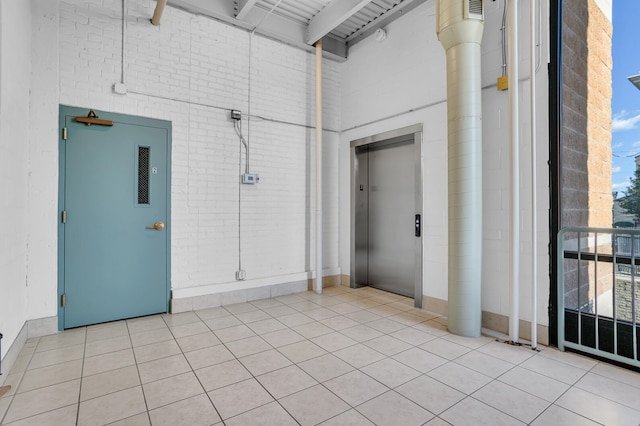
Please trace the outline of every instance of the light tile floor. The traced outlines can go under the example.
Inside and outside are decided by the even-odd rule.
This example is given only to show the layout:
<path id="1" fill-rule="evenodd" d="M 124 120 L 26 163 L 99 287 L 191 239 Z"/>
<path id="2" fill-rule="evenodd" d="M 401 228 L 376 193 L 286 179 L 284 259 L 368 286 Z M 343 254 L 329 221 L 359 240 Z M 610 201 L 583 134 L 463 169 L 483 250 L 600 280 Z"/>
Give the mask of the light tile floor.
<path id="1" fill-rule="evenodd" d="M 333 286 L 320 295 L 310 292 L 174 315 L 159 315 L 80 328 L 28 341 L 5 382 L 13 386 L 9 394 L 0 399 L 0 418 L 3 425 L 264 425 L 446 425 L 491 425 L 532 424 L 537 425 L 640 424 L 640 374 L 548 347 L 536 352 L 526 347 L 516 347 L 486 336 L 473 339 L 450 335 L 446 328 L 446 319 L 412 307 L 412 300 L 370 288 L 354 289 Z"/>

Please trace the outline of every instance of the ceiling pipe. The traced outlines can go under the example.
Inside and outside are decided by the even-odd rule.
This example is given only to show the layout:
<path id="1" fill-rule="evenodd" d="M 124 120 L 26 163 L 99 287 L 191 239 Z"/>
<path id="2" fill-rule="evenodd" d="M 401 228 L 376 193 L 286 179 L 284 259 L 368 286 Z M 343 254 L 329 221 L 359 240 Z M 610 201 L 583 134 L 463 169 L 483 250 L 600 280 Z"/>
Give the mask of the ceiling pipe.
<path id="1" fill-rule="evenodd" d="M 156 9 L 155 7 L 154 13 L 151 19 L 151 21 L 152 25 L 156 26 L 160 24 L 160 20 L 162 16 L 165 7 L 167 3 L 167 0 L 157 0 Z"/>
<path id="2" fill-rule="evenodd" d="M 315 136 L 316 142 L 316 226 L 315 235 L 316 247 L 315 251 L 316 255 L 316 276 L 313 287 L 317 294 L 322 294 L 323 266 L 323 213 L 322 190 L 322 128 L 323 124 L 322 105 L 322 38 L 315 43 L 316 51 L 316 68 L 315 72 L 316 78 L 316 102 L 315 106 L 316 118 Z"/>
<path id="3" fill-rule="evenodd" d="M 508 80 L 511 86 L 509 90 L 509 130 L 511 149 L 511 257 L 510 267 L 511 277 L 509 332 L 510 341 L 515 344 L 519 344 L 519 324 L 520 246 L 520 187 L 519 164 L 519 101 L 518 79 L 519 75 L 518 40 L 518 0 L 508 0 L 507 6 L 508 16 Z"/>
<path id="4" fill-rule="evenodd" d="M 482 216 L 482 116 L 481 93 L 481 44 L 484 26 L 484 15 L 482 9 L 482 1 L 464 0 L 437 0 L 436 25 L 439 39 L 446 51 L 447 91 L 448 159 L 448 326 L 450 333 L 474 338 L 481 334 Z"/>

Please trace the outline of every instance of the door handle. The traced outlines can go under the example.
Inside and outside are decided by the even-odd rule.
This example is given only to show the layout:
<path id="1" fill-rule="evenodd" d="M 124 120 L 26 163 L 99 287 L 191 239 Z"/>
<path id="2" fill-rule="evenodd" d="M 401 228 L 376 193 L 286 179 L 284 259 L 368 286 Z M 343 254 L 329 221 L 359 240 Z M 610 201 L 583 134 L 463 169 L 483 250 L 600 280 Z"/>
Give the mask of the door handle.
<path id="1" fill-rule="evenodd" d="M 154 229 L 160 231 L 164 229 L 165 228 L 165 224 L 161 221 L 158 221 L 153 225 L 145 227 L 148 229 Z"/>
<path id="2" fill-rule="evenodd" d="M 415 217 L 415 235 L 416 237 L 420 237 L 421 235 L 421 216 L 420 214 L 416 214 Z"/>

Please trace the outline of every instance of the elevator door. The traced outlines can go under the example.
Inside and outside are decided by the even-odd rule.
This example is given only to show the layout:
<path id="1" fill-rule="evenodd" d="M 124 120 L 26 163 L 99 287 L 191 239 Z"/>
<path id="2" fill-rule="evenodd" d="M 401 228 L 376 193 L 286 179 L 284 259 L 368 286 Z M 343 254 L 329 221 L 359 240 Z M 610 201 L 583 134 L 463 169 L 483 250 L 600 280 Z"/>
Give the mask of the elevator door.
<path id="1" fill-rule="evenodd" d="M 357 226 L 356 244 L 359 248 L 356 260 L 356 269 L 359 273 L 356 279 L 358 284 L 367 284 L 373 287 L 410 297 L 415 297 L 416 252 L 414 220 L 416 211 L 415 200 L 415 155 L 413 137 L 408 141 L 359 150 L 356 155 L 359 166 L 356 207 Z"/>

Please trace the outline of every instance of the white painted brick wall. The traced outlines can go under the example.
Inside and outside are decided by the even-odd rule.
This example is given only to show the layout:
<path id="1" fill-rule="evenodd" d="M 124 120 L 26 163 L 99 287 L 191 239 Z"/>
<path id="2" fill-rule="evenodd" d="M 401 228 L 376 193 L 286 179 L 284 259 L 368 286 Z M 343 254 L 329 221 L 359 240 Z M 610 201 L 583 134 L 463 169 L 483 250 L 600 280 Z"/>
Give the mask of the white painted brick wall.
<path id="1" fill-rule="evenodd" d="M 313 268 L 314 195 L 315 157 L 314 126 L 314 58 L 312 54 L 255 35 L 251 43 L 252 58 L 249 62 L 249 33 L 204 17 L 167 7 L 159 28 L 149 24 L 155 0 L 128 0 L 126 24 L 126 82 L 131 92 L 126 96 L 113 95 L 111 86 L 121 78 L 121 0 L 32 0 L 33 28 L 24 14 L 15 14 L 12 9 L 29 10 L 23 0 L 1 0 L 0 119 L 2 218 L 13 226 L 4 229 L 0 243 L 2 265 L 0 281 L 3 296 L 8 284 L 10 298 L 0 297 L 0 332 L 11 317 L 13 330 L 26 320 L 57 315 L 56 287 L 57 234 L 50 225 L 57 219 L 57 108 L 59 103 L 169 120 L 173 122 L 172 181 L 172 281 L 174 289 L 233 289 L 238 259 L 238 203 L 241 198 L 243 266 L 251 279 L 278 276 L 308 271 Z M 345 129 L 445 99 L 444 53 L 433 30 L 435 21 L 434 2 L 429 2 L 389 26 L 385 43 L 365 40 L 354 47 L 346 64 L 324 61 L 324 127 L 331 130 Z M 324 131 L 325 267 L 349 271 L 349 140 L 416 123 L 424 124 L 425 278 L 425 294 L 446 299 L 446 128 L 446 104 L 441 104 L 338 134 Z M 507 298 L 508 153 L 504 128 L 506 93 L 484 91 L 484 127 L 485 247 L 483 307 L 492 312 L 505 313 Z M 257 118 L 251 119 L 252 169 L 263 178 L 257 187 L 242 186 L 238 193 L 240 146 L 226 111 L 237 108 L 248 114 L 249 74 L 251 78 L 251 113 L 273 120 L 297 123 L 293 126 Z M 483 84 L 493 83 L 500 70 L 498 2 L 488 3 L 483 52 Z M 546 162 L 539 161 L 539 199 L 541 282 L 546 278 Z M 33 32 L 31 110 L 39 118 L 21 126 L 20 117 L 27 117 L 23 78 L 28 78 L 28 39 Z M 30 149 L 20 144 L 16 129 L 30 127 Z M 541 139 L 545 138 L 546 105 L 540 101 Z M 29 257 L 29 288 L 22 288 L 25 255 Z M 548 286 L 541 286 L 538 305 L 544 310 Z M 32 213 L 29 220 L 44 226 L 25 225 L 26 202 Z M 539 81 L 539 99 L 545 100 L 546 82 Z M 541 143 L 538 155 L 544 161 L 548 147 Z M 8 70 L 19 70 L 23 77 L 8 76 Z M 528 151 L 524 146 L 522 164 L 527 164 Z M 249 134 L 247 118 L 242 127 Z"/>
<path id="2" fill-rule="evenodd" d="M 30 117 L 38 117 L 30 122 L 29 151 L 29 207 L 27 214 L 29 231 L 28 240 L 28 256 L 27 319 L 36 319 L 55 316 L 57 311 L 57 285 L 49 285 L 57 276 L 58 198 L 58 150 L 59 114 L 58 109 L 59 87 L 59 57 L 58 52 L 59 28 L 58 21 L 59 11 L 57 2 L 49 0 L 32 0 L 31 4 L 32 14 L 32 40 L 38 41 L 31 43 L 31 58 Z"/>
<path id="3" fill-rule="evenodd" d="M 31 37 L 31 16 L 29 6 L 19 0 L 2 1 L 0 4 L 0 221 L 3 225 L 0 231 L 0 332 L 4 335 L 0 359 L 5 356 L 20 330 L 26 319 L 27 240 L 28 226 L 25 212 L 28 208 L 28 151 L 30 115 L 29 107 L 30 59 L 24 52 L 29 52 Z"/>
<path id="4" fill-rule="evenodd" d="M 246 31 L 167 6 L 160 26 L 154 27 L 149 22 L 155 3 L 148 0 L 128 0 L 126 26 L 126 83 L 130 92 L 124 97 L 111 93 L 111 84 L 120 81 L 121 53 L 121 0 L 60 0 L 60 103 L 171 120 L 173 124 L 172 181 L 172 287 L 178 289 L 233 282 L 238 265 L 238 204 L 240 196 L 242 261 L 249 280 L 304 272 L 313 269 L 313 253 L 308 252 L 309 241 L 313 242 L 314 184 L 314 132 L 306 126 L 314 125 L 315 68 L 313 54 L 255 35 L 251 41 L 251 57 L 249 61 L 250 38 Z M 324 197 L 326 201 L 325 218 L 325 268 L 338 269 L 337 136 L 326 131 Z M 340 64 L 324 60 L 324 126 L 329 129 L 340 129 Z M 244 115 L 242 123 L 245 136 L 249 135 L 251 147 L 251 171 L 260 174 L 259 185 L 237 187 L 244 164 L 239 164 L 240 144 L 228 115 L 228 109 L 240 109 Z M 249 64 L 251 68 L 251 104 L 249 108 Z M 246 114 L 250 113 L 268 119 L 252 118 L 250 126 Z M 272 120 L 297 124 L 277 123 Z"/>

